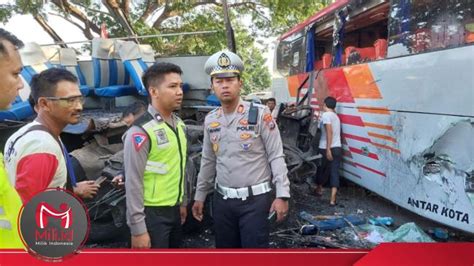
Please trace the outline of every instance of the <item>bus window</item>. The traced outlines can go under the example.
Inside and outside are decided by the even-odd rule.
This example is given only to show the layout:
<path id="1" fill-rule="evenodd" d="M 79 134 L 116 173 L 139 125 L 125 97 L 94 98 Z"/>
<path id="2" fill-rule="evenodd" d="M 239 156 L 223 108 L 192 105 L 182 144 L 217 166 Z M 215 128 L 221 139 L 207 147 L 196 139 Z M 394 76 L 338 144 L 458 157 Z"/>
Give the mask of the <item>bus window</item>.
<path id="1" fill-rule="evenodd" d="M 276 55 L 277 63 L 277 69 L 281 75 L 286 76 L 290 75 L 289 74 L 290 62 L 290 45 L 292 45 L 288 42 L 280 42 L 277 48 L 277 57 Z"/>
<path id="2" fill-rule="evenodd" d="M 392 3 L 389 21 L 389 31 L 388 56 L 393 57 L 430 51 L 457 47 L 472 43 L 471 38 L 474 39 L 474 31 L 470 31 L 474 22 L 474 8 L 472 0 L 452 0 L 448 1 L 428 0 L 393 0 Z"/>
<path id="3" fill-rule="evenodd" d="M 387 30 L 389 6 L 389 1 L 375 1 L 369 0 L 359 3 L 355 2 L 350 4 L 348 18 L 344 27 L 344 36 L 342 40 L 343 46 L 342 52 L 340 56 L 341 60 L 341 65 L 362 63 L 384 58 L 385 57 L 384 44 L 387 37 Z M 336 56 L 334 50 L 333 57 Z"/>
<path id="4" fill-rule="evenodd" d="M 302 32 L 298 32 L 280 42 L 277 48 L 277 69 L 281 75 L 285 76 L 298 74 L 304 72 L 305 60 L 305 56 L 304 37 Z"/>

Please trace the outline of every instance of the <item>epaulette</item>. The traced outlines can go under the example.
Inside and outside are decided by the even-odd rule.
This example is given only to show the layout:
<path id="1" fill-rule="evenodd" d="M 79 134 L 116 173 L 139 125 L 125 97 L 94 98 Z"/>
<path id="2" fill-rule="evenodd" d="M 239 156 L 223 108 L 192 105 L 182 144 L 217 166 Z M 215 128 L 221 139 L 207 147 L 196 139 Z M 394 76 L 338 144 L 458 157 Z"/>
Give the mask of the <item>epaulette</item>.
<path id="1" fill-rule="evenodd" d="M 222 107 L 216 107 L 216 108 L 212 110 L 209 112 L 208 113 L 206 116 L 207 117 L 214 114 L 217 114 L 218 110 Z"/>
<path id="2" fill-rule="evenodd" d="M 154 119 L 154 118 L 149 112 L 145 112 L 135 120 L 133 124 L 137 126 L 141 127 L 150 121 Z"/>

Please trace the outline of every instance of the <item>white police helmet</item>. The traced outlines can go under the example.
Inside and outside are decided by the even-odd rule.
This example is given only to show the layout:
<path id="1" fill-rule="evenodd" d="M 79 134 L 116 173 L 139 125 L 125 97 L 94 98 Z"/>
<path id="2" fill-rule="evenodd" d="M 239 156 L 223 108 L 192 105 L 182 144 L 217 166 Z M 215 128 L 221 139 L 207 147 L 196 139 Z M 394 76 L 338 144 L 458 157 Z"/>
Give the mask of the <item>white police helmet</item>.
<path id="1" fill-rule="evenodd" d="M 229 51 L 221 51 L 216 53 L 209 57 L 205 64 L 204 68 L 206 73 L 213 77 L 219 77 L 219 78 L 240 76 L 244 69 L 243 63 L 240 57 L 234 53 Z"/>

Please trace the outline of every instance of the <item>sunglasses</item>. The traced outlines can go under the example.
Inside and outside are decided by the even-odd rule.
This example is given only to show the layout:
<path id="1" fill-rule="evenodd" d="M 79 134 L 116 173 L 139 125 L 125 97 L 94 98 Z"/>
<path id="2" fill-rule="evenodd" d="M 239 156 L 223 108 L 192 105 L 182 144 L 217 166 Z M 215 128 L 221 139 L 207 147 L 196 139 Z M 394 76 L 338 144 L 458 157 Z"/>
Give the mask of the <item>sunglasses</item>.
<path id="1" fill-rule="evenodd" d="M 85 102 L 85 98 L 81 95 L 82 96 L 59 97 L 44 97 L 45 99 L 53 101 L 58 101 L 60 104 L 65 105 L 70 107 L 74 106 L 78 103 L 80 103 L 82 106 Z"/>

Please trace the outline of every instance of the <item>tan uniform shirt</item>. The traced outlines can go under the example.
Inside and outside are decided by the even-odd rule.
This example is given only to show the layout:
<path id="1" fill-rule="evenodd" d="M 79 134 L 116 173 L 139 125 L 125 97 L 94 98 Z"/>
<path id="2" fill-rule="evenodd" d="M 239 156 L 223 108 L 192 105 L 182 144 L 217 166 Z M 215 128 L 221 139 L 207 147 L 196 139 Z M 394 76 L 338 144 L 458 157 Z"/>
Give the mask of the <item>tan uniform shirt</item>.
<path id="1" fill-rule="evenodd" d="M 125 176 L 126 202 L 127 210 L 126 214 L 127 222 L 130 228 L 132 235 L 136 236 L 147 232 L 145 220 L 144 203 L 144 179 L 143 179 L 150 148 L 150 142 L 148 134 L 140 127 L 135 125 L 130 127 L 123 137 L 124 149 L 124 164 Z M 161 116 L 150 104 L 148 107 L 148 112 L 156 119 Z M 138 147 L 134 135 L 137 133 L 147 136 L 142 141 Z M 177 123 L 177 118 L 173 113 L 172 120 L 173 128 Z M 186 194 L 183 194 L 183 204 L 187 203 Z"/>
<path id="2" fill-rule="evenodd" d="M 271 180 L 276 187 L 276 197 L 290 197 L 286 163 L 285 164 L 282 143 L 278 128 L 267 106 L 257 105 L 259 112 L 257 125 L 248 125 L 248 115 L 250 103 L 241 100 L 236 110 L 233 114 L 224 115 L 222 108 L 217 108 L 207 115 L 204 124 L 204 136 L 201 166 L 198 178 L 195 200 L 204 201 L 208 193 L 213 190 L 215 181 L 222 186 L 236 188 L 251 186 Z"/>

